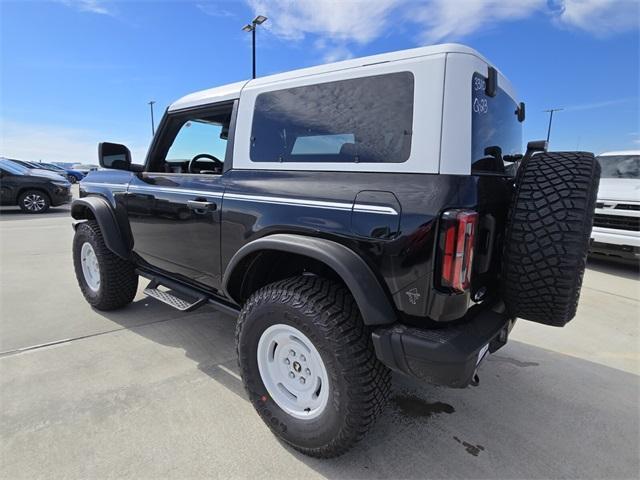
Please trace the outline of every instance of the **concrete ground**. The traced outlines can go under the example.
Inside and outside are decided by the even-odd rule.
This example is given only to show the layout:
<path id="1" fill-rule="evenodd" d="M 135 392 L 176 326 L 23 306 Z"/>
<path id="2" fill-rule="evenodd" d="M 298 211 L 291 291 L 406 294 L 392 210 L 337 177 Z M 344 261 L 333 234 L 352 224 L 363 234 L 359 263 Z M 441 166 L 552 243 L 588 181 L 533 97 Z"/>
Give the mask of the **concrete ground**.
<path id="1" fill-rule="evenodd" d="M 521 321 L 515 326 L 510 343 L 481 366 L 479 386 L 460 390 L 438 388 L 395 377 L 391 405 L 371 433 L 351 452 L 335 460 L 315 460 L 299 454 L 275 440 L 246 399 L 238 376 L 233 345 L 234 319 L 207 307 L 185 315 L 139 294 L 131 306 L 115 313 L 93 311 L 82 298 L 73 273 L 70 248 L 72 235 L 67 207 L 39 216 L 28 216 L 4 207 L 0 214 L 0 370 L 0 478 L 432 478 L 638 478 L 640 470 L 640 344 L 640 284 L 636 271 L 604 262 L 591 263 L 586 274 L 578 316 L 563 330 Z"/>

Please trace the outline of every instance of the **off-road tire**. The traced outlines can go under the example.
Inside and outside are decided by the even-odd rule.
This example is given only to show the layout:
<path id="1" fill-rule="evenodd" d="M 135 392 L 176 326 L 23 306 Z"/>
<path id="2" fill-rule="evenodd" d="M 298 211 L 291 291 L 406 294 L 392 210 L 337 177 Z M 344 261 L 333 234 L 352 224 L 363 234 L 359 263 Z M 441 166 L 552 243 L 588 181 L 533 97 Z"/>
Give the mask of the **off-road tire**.
<path id="1" fill-rule="evenodd" d="M 600 165 L 590 152 L 554 152 L 537 154 L 524 161 L 517 173 L 515 191 L 510 210 L 504 248 L 502 283 L 503 297 L 508 311 L 517 317 L 553 326 L 563 326 L 575 316 L 586 263 L 600 174 Z"/>
<path id="2" fill-rule="evenodd" d="M 76 277 L 81 290 L 88 303 L 97 309 L 105 311 L 118 309 L 131 303 L 136 294 L 138 285 L 138 276 L 135 272 L 133 264 L 117 256 L 106 247 L 99 225 L 94 221 L 87 221 L 77 226 L 73 242 L 73 258 Z M 82 245 L 86 242 L 90 243 L 98 260 L 100 275 L 100 285 L 97 292 L 93 291 L 88 285 L 83 272 L 81 262 L 81 253 Z"/>
<path id="3" fill-rule="evenodd" d="M 313 457 L 330 458 L 343 454 L 365 435 L 385 406 L 389 394 L 391 379 L 390 372 L 375 356 L 369 329 L 364 325 L 358 308 L 351 294 L 342 284 L 312 275 L 291 278 L 265 286 L 250 297 L 241 311 L 236 330 L 236 343 L 239 365 L 244 385 L 252 404 L 273 433 L 297 450 Z M 282 410 L 269 396 L 262 380 L 257 363 L 257 344 L 263 332 L 274 324 L 290 324 L 308 337 L 320 354 L 328 372 L 330 392 L 328 404 L 316 419 L 297 419 Z"/>
<path id="4" fill-rule="evenodd" d="M 40 190 L 26 190 L 19 195 L 18 201 L 18 205 L 23 212 L 31 214 L 38 214 L 46 212 L 50 207 L 50 199 L 48 195 L 44 192 Z M 27 199 L 33 195 L 37 195 L 40 199 L 41 198 L 44 204 L 40 209 L 34 210 L 29 208 L 27 204 Z"/>

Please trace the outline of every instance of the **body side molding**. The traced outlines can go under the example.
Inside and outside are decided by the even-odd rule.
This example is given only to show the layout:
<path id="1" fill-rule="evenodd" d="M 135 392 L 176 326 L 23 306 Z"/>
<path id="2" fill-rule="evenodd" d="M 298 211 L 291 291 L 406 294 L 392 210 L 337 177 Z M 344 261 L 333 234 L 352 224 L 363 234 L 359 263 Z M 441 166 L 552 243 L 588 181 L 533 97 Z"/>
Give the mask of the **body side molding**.
<path id="1" fill-rule="evenodd" d="M 345 283 L 350 290 L 360 310 L 365 324 L 370 325 L 380 325 L 393 323 L 397 320 L 395 312 L 387 295 L 373 272 L 360 256 L 345 246 L 330 240 L 293 234 L 273 234 L 253 241 L 240 248 L 232 258 L 224 272 L 222 286 L 224 293 L 235 301 L 234 297 L 227 289 L 232 277 L 240 272 L 235 272 L 236 268 L 246 256 L 259 251 L 275 250 L 298 254 L 312 258 L 325 264 L 334 270 Z"/>

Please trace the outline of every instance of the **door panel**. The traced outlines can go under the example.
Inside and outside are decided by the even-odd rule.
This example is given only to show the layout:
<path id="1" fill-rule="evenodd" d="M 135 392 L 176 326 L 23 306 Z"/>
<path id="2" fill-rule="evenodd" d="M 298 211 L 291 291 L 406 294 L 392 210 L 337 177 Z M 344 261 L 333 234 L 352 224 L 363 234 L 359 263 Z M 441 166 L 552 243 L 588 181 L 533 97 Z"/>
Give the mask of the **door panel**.
<path id="1" fill-rule="evenodd" d="M 127 209 L 134 242 L 134 251 L 154 267 L 164 270 L 171 274 L 181 275 L 209 287 L 216 289 L 220 286 L 220 222 L 222 198 L 224 191 L 220 181 L 220 175 L 200 174 L 202 175 L 155 173 L 145 172 L 134 176 L 129 186 L 127 198 Z"/>

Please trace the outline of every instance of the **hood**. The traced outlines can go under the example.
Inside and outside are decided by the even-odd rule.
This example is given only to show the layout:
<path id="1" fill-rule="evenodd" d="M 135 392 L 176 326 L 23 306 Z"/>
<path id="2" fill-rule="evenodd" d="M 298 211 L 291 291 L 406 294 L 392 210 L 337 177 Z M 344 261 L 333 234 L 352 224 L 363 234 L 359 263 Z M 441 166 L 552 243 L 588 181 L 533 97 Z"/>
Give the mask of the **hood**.
<path id="1" fill-rule="evenodd" d="M 640 179 L 616 178 L 601 178 L 597 198 L 600 200 L 627 201 L 636 202 L 640 202 Z"/>
<path id="2" fill-rule="evenodd" d="M 67 179 L 63 177 L 63 176 L 52 171 L 41 169 L 34 168 L 29 171 L 30 175 L 49 178 L 49 179 L 59 181 L 64 180 L 66 183 Z"/>

